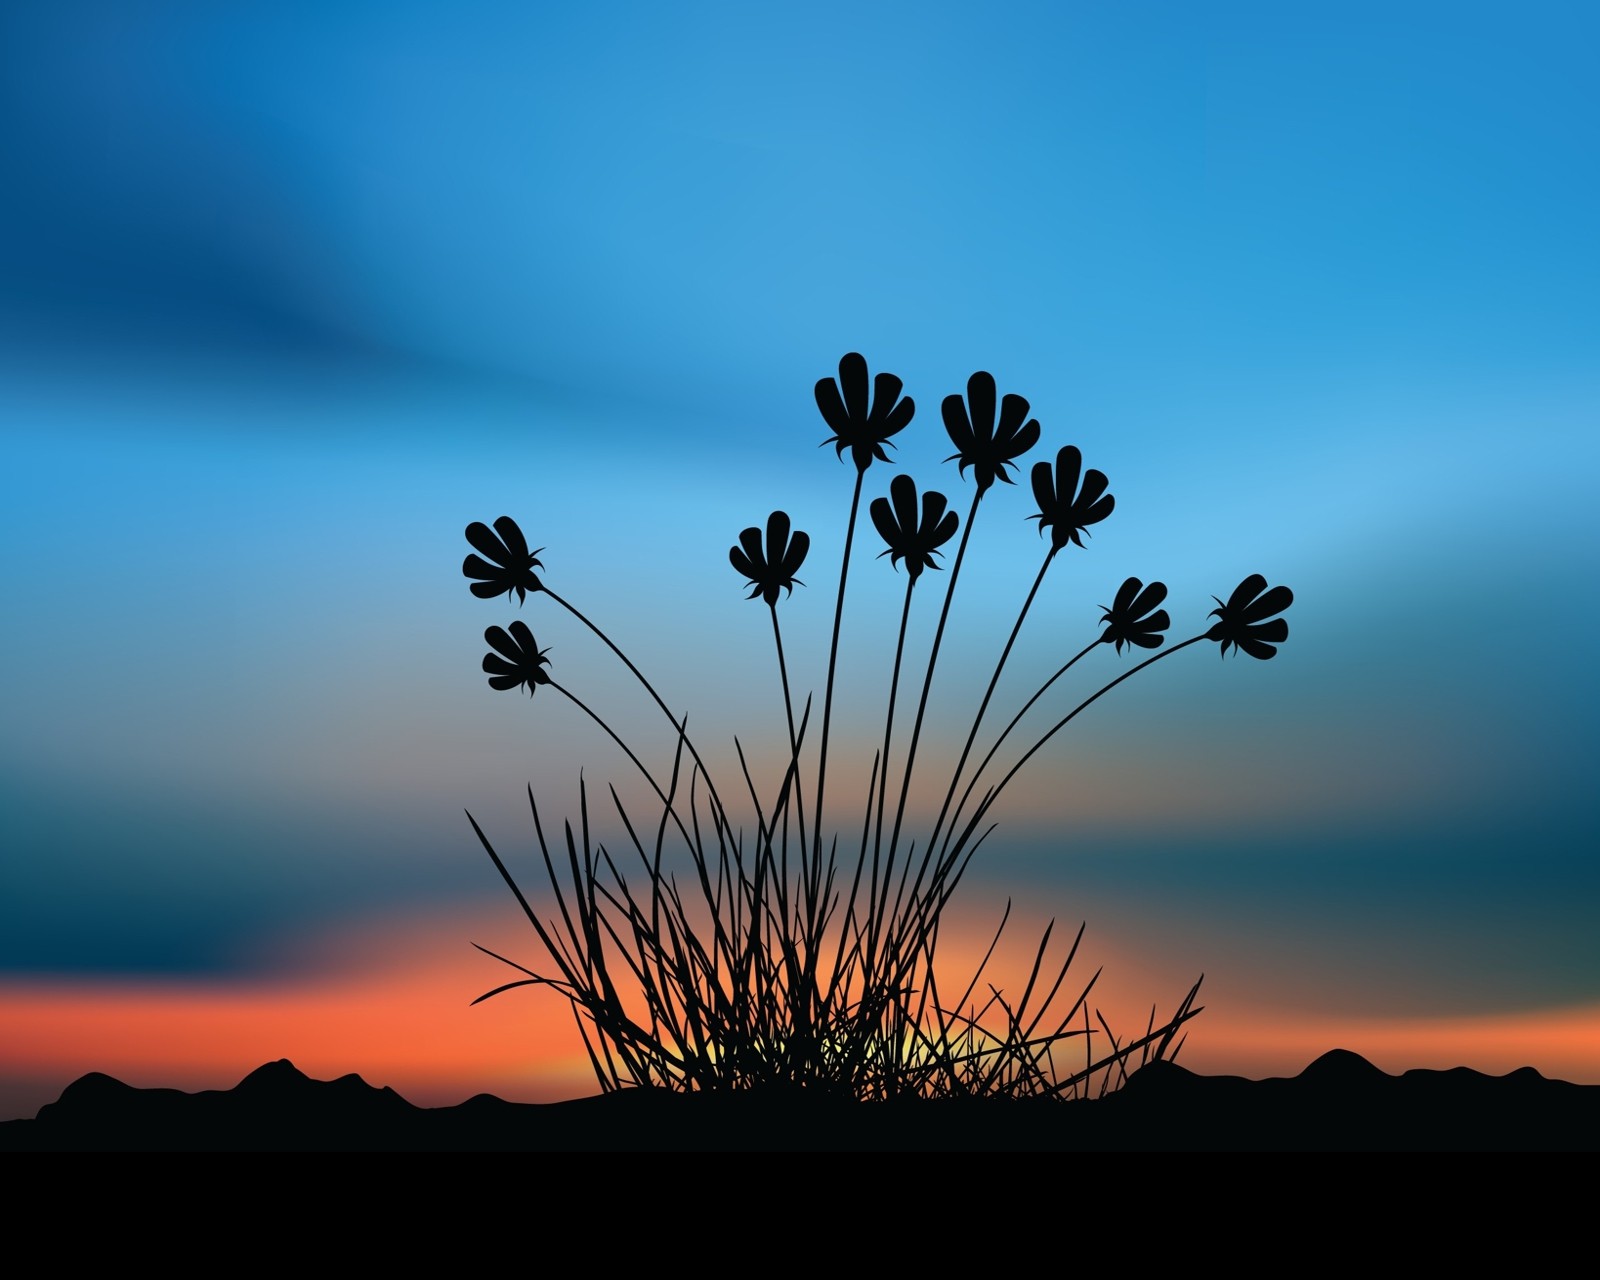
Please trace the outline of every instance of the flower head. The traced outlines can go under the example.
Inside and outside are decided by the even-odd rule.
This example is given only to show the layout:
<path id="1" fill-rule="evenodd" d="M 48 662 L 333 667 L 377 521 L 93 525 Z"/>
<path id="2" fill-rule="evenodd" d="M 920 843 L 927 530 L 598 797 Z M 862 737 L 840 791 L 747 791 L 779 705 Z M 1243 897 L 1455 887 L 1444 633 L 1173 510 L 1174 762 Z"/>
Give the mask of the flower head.
<path id="1" fill-rule="evenodd" d="M 1119 655 L 1124 643 L 1145 648 L 1159 647 L 1163 639 L 1161 634 L 1171 625 L 1167 610 L 1157 608 L 1167 595 L 1167 587 L 1162 582 L 1153 582 L 1146 586 L 1137 577 L 1128 577 L 1119 589 L 1112 607 L 1102 606 L 1105 629 L 1101 637 L 1101 643 L 1113 643 Z"/>
<path id="2" fill-rule="evenodd" d="M 760 528 L 753 526 L 745 529 L 740 535 L 741 546 L 730 548 L 729 557 L 734 568 L 750 582 L 750 600 L 760 595 L 769 606 L 775 606 L 780 588 L 792 594 L 792 587 L 799 581 L 795 577 L 809 549 L 809 536 L 801 531 L 795 531 L 791 540 L 791 520 L 784 511 L 775 511 L 768 517 L 764 550 Z"/>
<path id="3" fill-rule="evenodd" d="M 1233 645 L 1253 657 L 1264 660 L 1272 658 L 1277 651 L 1275 646 L 1284 642 L 1289 634 L 1286 619 L 1272 617 L 1289 607 L 1293 601 L 1292 591 L 1284 585 L 1268 589 L 1266 579 L 1258 574 L 1252 574 L 1239 584 L 1225 605 L 1217 596 L 1219 607 L 1210 614 L 1220 619 L 1207 633 L 1206 638 L 1220 642 L 1222 656 Z"/>
<path id="4" fill-rule="evenodd" d="M 481 522 L 473 522 L 466 527 L 466 539 L 481 555 L 469 555 L 463 562 L 463 575 L 478 580 L 469 585 L 472 593 L 481 598 L 492 598 L 503 593 L 517 592 L 519 603 L 525 602 L 526 592 L 539 592 L 542 588 L 539 578 L 532 571 L 534 567 L 543 567 L 535 552 L 529 552 L 527 542 L 516 522 L 507 515 L 495 520 L 494 528 L 499 537 Z"/>
<path id="5" fill-rule="evenodd" d="M 892 567 L 904 558 L 909 576 L 914 582 L 924 567 L 939 568 L 934 559 L 938 548 L 955 534 L 959 521 L 955 512 L 946 512 L 947 500 L 943 494 L 929 490 L 922 495 L 920 517 L 915 483 L 906 474 L 898 474 L 891 483 L 891 500 L 880 497 L 871 502 L 870 511 L 873 522 L 889 548 L 879 555 L 890 555 Z"/>
<path id="6" fill-rule="evenodd" d="M 1032 471 L 1032 486 L 1041 511 L 1030 518 L 1040 520 L 1040 534 L 1047 525 L 1052 526 L 1053 548 L 1058 551 L 1069 542 L 1082 547 L 1080 533 L 1087 533 L 1087 525 L 1104 520 L 1114 508 L 1115 497 L 1105 493 L 1108 482 L 1105 474 L 1094 468 L 1082 473 L 1082 491 L 1077 491 L 1082 461 L 1080 450 L 1073 446 L 1066 446 L 1058 452 L 1053 473 L 1049 462 L 1036 463 Z"/>
<path id="7" fill-rule="evenodd" d="M 539 650 L 528 626 L 519 619 L 510 624 L 509 631 L 493 625 L 484 632 L 485 639 L 498 653 L 485 654 L 481 669 L 490 674 L 489 685 L 496 690 L 508 690 L 526 684 L 531 697 L 537 684 L 550 684 L 551 678 L 543 669 L 548 663 L 544 650 Z"/>
<path id="8" fill-rule="evenodd" d="M 959 471 L 963 476 L 967 467 L 972 466 L 980 494 L 986 491 L 996 479 L 1014 483 L 1005 470 L 1039 441 L 1040 431 L 1038 420 L 1028 419 L 1029 402 L 1021 396 L 1007 394 L 1001 402 L 998 429 L 995 422 L 996 384 L 991 374 L 979 370 L 968 379 L 966 403 L 958 393 L 947 396 L 941 404 L 946 431 L 959 451 L 946 460 L 959 460 Z"/>
<path id="9" fill-rule="evenodd" d="M 870 412 L 868 405 L 868 367 L 862 355 L 851 352 L 840 359 L 838 380 L 822 378 L 815 385 L 815 396 L 818 407 L 827 424 L 836 433 L 823 443 L 834 443 L 838 457 L 849 446 L 859 472 L 864 472 L 874 458 L 888 462 L 882 445 L 911 421 L 916 408 L 910 396 L 900 399 L 903 382 L 893 374 L 879 373 L 873 381 L 873 394 Z"/>

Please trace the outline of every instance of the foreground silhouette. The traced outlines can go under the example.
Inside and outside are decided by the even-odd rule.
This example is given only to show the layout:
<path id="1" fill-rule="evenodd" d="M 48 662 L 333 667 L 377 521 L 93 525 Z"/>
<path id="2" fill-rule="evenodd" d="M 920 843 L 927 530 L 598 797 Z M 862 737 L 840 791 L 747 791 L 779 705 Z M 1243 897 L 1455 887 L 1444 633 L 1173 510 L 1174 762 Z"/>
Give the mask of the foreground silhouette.
<path id="1" fill-rule="evenodd" d="M 1463 1068 L 1387 1075 L 1355 1053 L 1334 1049 L 1295 1077 L 1260 1080 L 1199 1076 L 1170 1061 L 1151 1062 L 1106 1097 L 1066 1103 L 1049 1099 L 959 1099 L 858 1102 L 805 1090 L 685 1093 L 630 1089 L 558 1104 L 512 1104 L 483 1093 L 455 1107 L 423 1109 L 352 1074 L 327 1082 L 310 1080 L 285 1059 L 256 1069 L 232 1090 L 189 1094 L 169 1089 L 135 1089 L 98 1072 L 78 1079 L 34 1119 L 0 1123 L 0 1151 L 936 1151 L 1593 1151 L 1600 1148 L 1600 1088 L 1546 1079 L 1529 1066 L 1497 1078 Z"/>
<path id="2" fill-rule="evenodd" d="M 1108 477 L 1068 444 L 1030 469 L 1037 536 L 1049 541 L 978 705 L 929 832 L 908 805 L 942 643 L 977 515 L 1008 490 L 1043 431 L 1028 402 L 981 369 L 939 403 L 958 477 L 976 489 L 963 520 L 945 495 L 898 473 L 867 508 L 882 543 L 876 590 L 902 576 L 905 590 L 891 664 L 887 645 L 868 644 L 869 663 L 884 675 L 882 745 L 842 769 L 865 783 L 865 806 L 845 816 L 827 807 L 833 708 L 846 597 L 867 472 L 880 476 L 916 409 L 901 380 L 850 351 L 812 390 L 838 461 L 854 467 L 827 653 L 812 655 L 822 692 L 817 733 L 814 694 L 786 652 L 777 609 L 802 581 L 812 538 L 781 509 L 742 530 L 726 559 L 769 614 L 782 698 L 778 777 L 761 777 L 735 737 L 741 775 L 720 789 L 689 732 L 688 724 L 603 628 L 554 589 L 541 555 L 512 516 L 468 524 L 461 571 L 476 599 L 527 605 L 540 630 L 552 607 L 565 611 L 618 659 L 674 730 L 672 759 L 648 763 L 564 678 L 526 620 L 487 627 L 481 666 L 495 692 L 537 694 L 541 717 L 562 697 L 612 741 L 647 785 L 658 808 L 638 821 L 613 786 L 597 817 L 615 816 L 626 837 L 601 838 L 580 772 L 577 816 L 547 830 L 531 785 L 527 794 L 547 893 L 539 910 L 475 817 L 470 825 L 534 931 L 544 956 L 529 963 L 479 947 L 518 974 L 478 998 L 539 986 L 566 998 L 601 1091 L 739 1092 L 799 1089 L 851 1099 L 1097 1099 L 1147 1063 L 1176 1059 L 1195 1015 L 1201 978 L 1163 1014 L 1153 1002 L 1143 1033 L 1115 1033 L 1092 1001 L 1099 974 L 1068 980 L 1084 929 L 1067 945 L 1046 926 L 1022 990 L 1000 990 L 985 974 L 1009 920 L 1009 904 L 976 971 L 955 976 L 937 962 L 942 920 L 973 856 L 995 830 L 999 801 L 1017 775 L 1077 717 L 1136 674 L 1204 642 L 1267 661 L 1287 639 L 1292 590 L 1253 572 L 1221 599 L 1195 633 L 1167 646 L 1166 584 L 1127 577 L 1065 658 L 968 769 L 1001 677 L 1052 564 L 1082 560 L 1087 539 L 1117 506 Z M 942 599 L 919 683 L 917 642 L 906 650 L 917 584 L 943 579 Z M 1101 650 L 1039 709 L 1048 730 L 1028 729 L 1005 757 L 997 755 L 1026 716 L 1074 666 Z"/>

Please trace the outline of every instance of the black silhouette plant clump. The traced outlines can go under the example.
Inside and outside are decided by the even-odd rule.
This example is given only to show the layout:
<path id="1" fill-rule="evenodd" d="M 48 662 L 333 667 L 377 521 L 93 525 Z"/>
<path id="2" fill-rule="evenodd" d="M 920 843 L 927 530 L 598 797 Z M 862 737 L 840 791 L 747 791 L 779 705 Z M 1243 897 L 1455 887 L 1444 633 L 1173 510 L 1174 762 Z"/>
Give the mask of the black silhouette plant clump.
<path id="1" fill-rule="evenodd" d="M 1013 777 L 1068 723 L 1132 674 L 1206 639 L 1265 661 L 1286 638 L 1291 591 L 1252 573 L 1210 615 L 1218 621 L 1116 675 L 1037 736 L 998 780 L 977 788 L 1003 745 L 1054 683 L 1099 646 L 1160 650 L 1169 624 L 1165 584 L 1128 577 L 1102 611 L 1097 634 L 1037 688 L 969 774 L 966 767 L 1003 670 L 1051 563 L 1115 509 L 1107 478 L 1069 445 L 1031 470 L 1039 532 L 1051 541 L 996 663 L 928 838 L 902 841 L 909 790 L 941 645 L 979 503 L 1041 438 L 1027 399 L 1009 393 L 997 402 L 995 378 L 981 370 L 940 406 L 961 477 L 970 470 L 976 491 L 964 522 L 942 495 L 899 474 L 869 509 L 892 569 L 905 568 L 904 602 L 887 692 L 883 740 L 871 763 L 865 813 L 845 831 L 825 834 L 829 742 L 844 601 L 865 474 L 915 415 L 900 378 L 879 372 L 869 385 L 867 361 L 853 352 L 814 391 L 840 460 L 848 447 L 856 468 L 826 667 L 821 726 L 814 752 L 807 749 L 812 695 L 797 712 L 777 609 L 797 585 L 811 542 L 781 509 L 741 532 L 728 560 L 769 611 L 786 716 L 783 777 L 764 801 L 740 746 L 743 827 L 723 798 L 687 731 L 636 665 L 592 622 L 532 571 L 543 566 L 512 518 L 468 525 L 465 572 L 477 597 L 544 595 L 574 616 L 617 656 L 672 725 L 676 742 L 669 768 L 652 771 L 597 713 L 554 679 L 526 623 L 489 627 L 483 667 L 494 690 L 548 688 L 570 700 L 619 746 L 653 791 L 660 811 L 652 827 L 635 825 L 613 787 L 610 794 L 631 849 L 614 850 L 592 836 L 586 787 L 580 784 L 580 823 L 564 823 L 564 855 L 552 854 L 531 785 L 527 792 L 555 912 L 541 917 L 470 812 L 471 825 L 542 943 L 549 963 L 542 971 L 487 952 L 524 975 L 479 997 L 545 984 L 569 1001 L 601 1089 L 744 1090 L 799 1087 L 859 1099 L 958 1096 L 1095 1096 L 1118 1086 L 1133 1065 L 1177 1056 L 1187 1022 L 1198 1014 L 1198 980 L 1163 1021 L 1152 1011 L 1142 1034 L 1120 1040 L 1088 1001 L 1099 975 L 1065 986 L 1084 928 L 1056 961 L 1046 927 L 1020 996 L 981 983 L 1007 922 L 1009 904 L 975 973 L 945 999 L 935 969 L 942 919 L 973 856 L 995 828 L 988 818 Z M 894 726 L 913 595 L 960 528 L 912 726 L 896 770 Z"/>

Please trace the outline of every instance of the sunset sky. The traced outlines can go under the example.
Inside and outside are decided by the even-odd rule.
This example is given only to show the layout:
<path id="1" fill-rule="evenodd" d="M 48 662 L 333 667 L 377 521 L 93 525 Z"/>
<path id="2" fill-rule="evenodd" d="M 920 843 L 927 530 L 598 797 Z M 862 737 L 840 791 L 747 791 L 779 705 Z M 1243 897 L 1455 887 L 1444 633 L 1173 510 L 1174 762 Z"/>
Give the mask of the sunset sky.
<path id="1" fill-rule="evenodd" d="M 924 829 L 1042 553 L 1027 469 L 1070 443 L 1109 477 L 1116 511 L 1052 566 L 985 724 L 993 731 L 1084 643 L 1126 576 L 1165 581 L 1176 642 L 1251 572 L 1293 589 L 1289 639 L 1270 663 L 1196 644 L 1101 699 L 1018 777 L 952 911 L 955 969 L 1013 898 L 1018 966 L 1051 916 L 1077 930 L 1109 1016 L 1129 1027 L 1206 977 L 1183 1062 L 1202 1071 L 1288 1075 L 1338 1045 L 1391 1069 L 1463 1065 L 1600 1083 L 1600 881 L 1596 814 L 1600 423 L 1600 10 L 1587 3 L 672 4 L 11 2 L 0 9 L 0 426 L 6 656 L 0 729 L 0 1120 L 30 1114 L 89 1069 L 142 1085 L 224 1087 L 279 1056 L 322 1078 L 355 1071 L 420 1103 L 568 1097 L 595 1090 L 569 1015 L 549 994 L 469 1001 L 512 975 L 471 942 L 539 966 L 539 946 L 467 825 L 468 809 L 536 888 L 527 785 L 553 820 L 577 814 L 579 777 L 643 803 L 626 758 L 558 696 L 492 692 L 480 668 L 485 627 L 527 620 L 560 679 L 666 770 L 665 720 L 605 649 L 546 599 L 478 601 L 461 575 L 465 524 L 511 514 L 529 535 L 551 586 L 605 627 L 689 721 L 713 768 L 737 780 L 736 734 L 771 781 L 784 731 L 770 620 L 727 561 L 740 530 L 782 507 L 813 540 L 799 589 L 779 605 L 794 681 L 820 698 L 851 484 L 812 396 L 850 350 L 903 379 L 917 416 L 866 478 L 864 504 L 903 471 L 969 509 L 938 408 L 978 368 L 1030 402 L 1044 439 L 981 508 L 936 678 L 912 823 Z M 858 824 L 905 585 L 863 519 L 846 604 L 830 789 L 841 831 Z M 1101 646 L 1044 706 L 1039 731 L 1135 660 Z M 931 572 L 917 590 L 907 660 L 920 678 L 945 581 Z"/>

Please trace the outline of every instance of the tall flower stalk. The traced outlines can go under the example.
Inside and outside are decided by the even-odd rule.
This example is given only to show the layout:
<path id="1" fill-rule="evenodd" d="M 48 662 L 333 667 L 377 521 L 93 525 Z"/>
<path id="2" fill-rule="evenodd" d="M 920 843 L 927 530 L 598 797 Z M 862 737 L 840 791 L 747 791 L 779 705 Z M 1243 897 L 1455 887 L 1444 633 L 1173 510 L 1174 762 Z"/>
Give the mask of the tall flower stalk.
<path id="1" fill-rule="evenodd" d="M 1039 422 L 1029 418 L 1030 403 L 1020 395 L 1008 394 L 1001 400 L 998 424 L 996 420 L 996 382 L 991 374 L 980 370 L 969 377 L 965 403 L 959 394 L 947 395 L 940 406 L 946 430 L 958 451 L 945 461 L 958 461 L 958 473 L 964 475 L 969 465 L 973 470 L 976 490 L 953 566 L 930 654 L 904 770 L 889 853 L 891 864 L 896 851 L 915 762 L 915 756 L 942 640 L 969 539 L 981 500 L 997 480 L 1010 484 L 1014 483 L 1008 472 L 1018 458 L 1036 444 L 1040 436 Z"/>
<path id="2" fill-rule="evenodd" d="M 1106 492 L 1108 478 L 1095 468 L 1084 473 L 1081 492 L 1078 485 L 1082 460 L 1080 450 L 1070 445 L 1058 452 L 1054 472 L 1046 461 L 1035 464 L 1032 473 L 1032 483 L 1039 510 L 1031 519 L 1038 520 L 1040 536 L 1048 526 L 1053 538 L 1001 653 L 959 757 L 927 846 L 936 844 L 980 726 L 1021 629 L 1046 574 L 1058 553 L 1068 545 L 1084 546 L 1081 540 L 1089 525 L 1104 520 L 1114 508 L 1114 498 Z"/>
<path id="3" fill-rule="evenodd" d="M 825 421 L 835 434 L 821 443 L 835 445 L 838 457 L 849 447 L 856 467 L 830 645 L 816 786 L 811 904 L 816 907 L 821 863 L 821 831 L 840 629 L 855 527 L 865 472 L 873 460 L 889 462 L 883 446 L 912 420 L 916 408 L 913 398 L 900 396 L 904 385 L 897 376 L 880 372 L 874 381 L 870 405 L 867 390 L 868 365 L 860 353 L 849 353 L 840 360 L 838 379 L 819 379 L 814 388 L 815 401 Z"/>
<path id="4" fill-rule="evenodd" d="M 891 569 L 906 573 L 880 745 L 872 753 L 854 875 L 836 862 L 838 838 L 826 839 L 825 799 L 844 600 L 866 471 L 912 418 L 915 406 L 893 374 L 869 379 L 865 359 L 851 352 L 814 393 L 840 460 L 849 449 L 855 473 L 830 637 L 815 776 L 802 768 L 813 695 L 799 711 L 777 606 L 792 594 L 811 543 L 783 510 L 741 531 L 727 558 L 769 613 L 783 699 L 787 756 L 776 793 L 764 793 L 735 738 L 755 829 L 736 826 L 682 720 L 614 641 L 535 573 L 544 567 L 511 517 L 467 526 L 472 553 L 461 566 L 477 599 L 545 594 L 577 619 L 622 661 L 675 729 L 671 769 L 653 768 L 575 692 L 556 682 L 527 622 L 487 628 L 483 668 L 493 691 L 560 692 L 619 748 L 648 783 L 660 811 L 653 828 L 635 824 L 614 788 L 609 793 L 625 839 L 611 847 L 596 837 L 582 780 L 578 823 L 564 823 L 555 855 L 529 787 L 534 829 L 557 914 L 543 918 L 475 819 L 471 826 L 543 943 L 555 971 L 544 973 L 488 951 L 521 975 L 480 996 L 545 985 L 569 1002 L 600 1088 L 737 1089 L 798 1086 L 859 1098 L 911 1096 L 1094 1096 L 1115 1086 L 1138 1063 L 1176 1055 L 1184 1027 L 1198 1012 L 1198 981 L 1166 1017 L 1127 1041 L 1089 1023 L 1094 977 L 1058 1005 L 1083 929 L 1061 958 L 1046 927 L 1019 997 L 982 981 L 1009 919 L 1009 907 L 970 980 L 944 989 L 934 969 L 945 911 L 972 858 L 994 828 L 988 816 L 1013 779 L 1064 728 L 1112 689 L 1159 660 L 1205 640 L 1258 659 L 1271 659 L 1286 638 L 1290 591 L 1251 574 L 1212 611 L 1206 630 L 1137 663 L 1076 704 L 980 795 L 976 789 L 1002 747 L 1045 694 L 1096 647 L 1159 649 L 1168 623 L 1165 585 L 1128 578 L 1102 612 L 1100 634 L 1049 677 L 1006 725 L 968 778 L 965 770 L 1017 639 L 1055 558 L 1113 510 L 1106 479 L 1070 445 L 1032 469 L 1040 535 L 1049 527 L 1052 539 L 986 686 L 928 840 L 899 854 L 910 786 L 938 658 L 979 505 L 1041 435 L 1022 396 L 998 398 L 993 377 L 981 371 L 940 407 L 963 478 L 970 468 L 977 489 L 963 523 L 940 492 L 922 491 L 903 473 L 869 507 Z M 899 694 L 915 587 L 960 531 L 902 764 L 892 826 L 887 816 Z M 790 821 L 799 837 L 798 867 L 789 862 Z"/>

